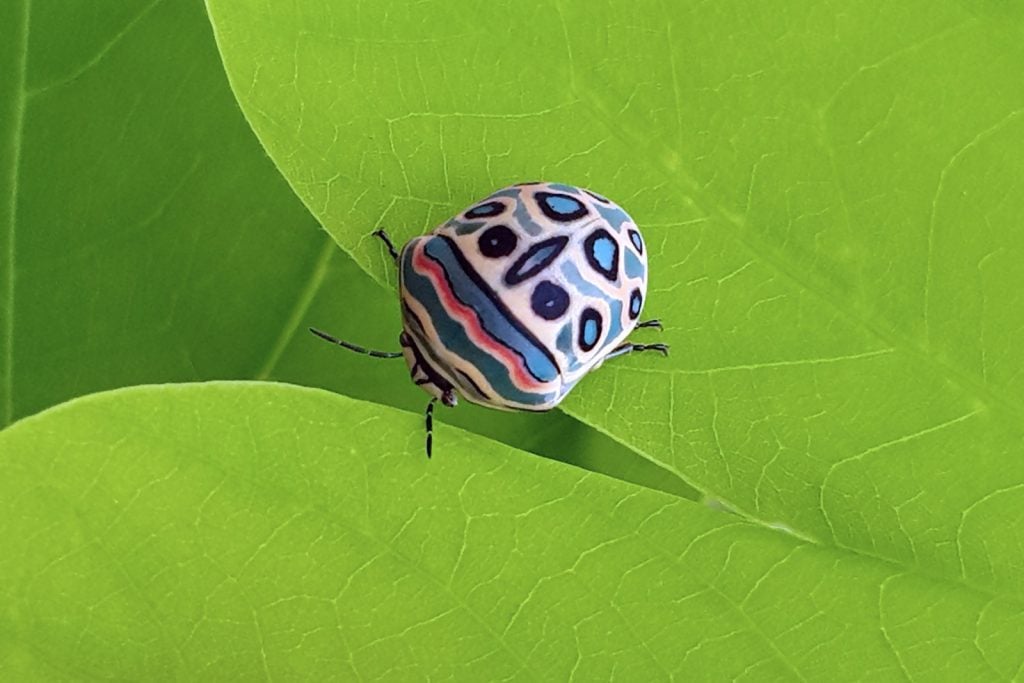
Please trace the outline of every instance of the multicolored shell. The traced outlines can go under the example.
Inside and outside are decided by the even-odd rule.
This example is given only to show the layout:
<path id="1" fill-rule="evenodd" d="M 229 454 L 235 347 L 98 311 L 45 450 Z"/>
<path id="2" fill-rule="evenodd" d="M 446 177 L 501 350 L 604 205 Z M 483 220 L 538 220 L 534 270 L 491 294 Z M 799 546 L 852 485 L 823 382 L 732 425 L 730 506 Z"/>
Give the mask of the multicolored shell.
<path id="1" fill-rule="evenodd" d="M 537 182 L 500 189 L 424 236 L 411 239 L 400 252 L 399 272 L 404 331 L 400 341 L 414 381 L 435 397 L 453 396 L 452 389 L 474 403 L 501 409 L 542 411 L 554 408 L 586 373 L 596 368 L 633 330 L 645 302 L 647 283 L 646 246 L 635 223 L 620 206 L 589 190 L 561 184 Z"/>

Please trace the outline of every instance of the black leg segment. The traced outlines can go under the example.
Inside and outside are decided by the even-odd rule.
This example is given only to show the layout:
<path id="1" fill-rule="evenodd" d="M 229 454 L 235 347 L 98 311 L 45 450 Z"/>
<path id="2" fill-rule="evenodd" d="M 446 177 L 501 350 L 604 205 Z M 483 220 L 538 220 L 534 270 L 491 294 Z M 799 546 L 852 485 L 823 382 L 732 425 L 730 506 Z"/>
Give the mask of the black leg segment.
<path id="1" fill-rule="evenodd" d="M 635 352 L 650 351 L 657 351 L 661 353 L 665 356 L 668 356 L 669 346 L 661 343 L 649 344 L 636 344 L 627 342 L 620 345 L 611 351 L 606 358 L 606 360 Z"/>
<path id="2" fill-rule="evenodd" d="M 426 440 L 426 454 L 429 460 L 432 454 L 433 413 L 434 405 L 438 398 L 432 398 L 429 402 L 426 409 L 425 416 Z"/>
<path id="3" fill-rule="evenodd" d="M 404 353 L 398 352 L 392 352 L 369 349 L 336 338 L 320 330 L 312 327 L 308 330 L 315 335 L 331 343 L 338 345 L 355 352 L 377 358 L 402 358 Z"/>
<path id="4" fill-rule="evenodd" d="M 371 233 L 375 236 L 382 240 L 393 260 L 397 263 L 399 259 L 399 255 L 394 245 L 389 236 L 383 228 L 380 228 Z"/>

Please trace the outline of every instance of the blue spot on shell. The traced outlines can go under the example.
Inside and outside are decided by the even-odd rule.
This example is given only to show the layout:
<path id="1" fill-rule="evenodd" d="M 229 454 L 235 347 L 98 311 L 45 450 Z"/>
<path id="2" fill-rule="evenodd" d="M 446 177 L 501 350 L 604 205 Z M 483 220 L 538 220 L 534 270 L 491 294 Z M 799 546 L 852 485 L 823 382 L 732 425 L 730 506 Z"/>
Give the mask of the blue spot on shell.
<path id="1" fill-rule="evenodd" d="M 578 342 L 579 346 L 584 352 L 588 352 L 595 348 L 602 332 L 602 322 L 600 314 L 593 308 L 587 307 L 582 313 L 580 317 L 580 325 L 578 337 Z"/>
<path id="2" fill-rule="evenodd" d="M 619 207 L 597 204 L 596 207 L 599 214 L 615 230 L 620 230 L 623 224 L 632 222 L 632 220 L 626 212 Z"/>
<path id="3" fill-rule="evenodd" d="M 633 245 L 636 249 L 639 254 L 643 254 L 643 244 L 642 239 L 638 231 L 630 229 L 628 232 L 629 237 Z"/>
<path id="4" fill-rule="evenodd" d="M 594 257 L 601 266 L 603 270 L 610 271 L 612 268 L 615 256 L 616 246 L 613 240 L 607 237 L 601 237 L 594 241 L 592 247 Z"/>
<path id="5" fill-rule="evenodd" d="M 536 192 L 535 198 L 543 214 L 548 218 L 557 222 L 571 222 L 584 217 L 589 213 L 587 207 L 578 199 L 567 194 L 544 192 Z"/>
<path id="6" fill-rule="evenodd" d="M 556 348 L 562 353 L 572 357 L 569 364 L 571 365 L 575 358 L 572 352 L 572 326 L 571 322 L 565 324 L 560 330 L 556 339 Z"/>
<path id="7" fill-rule="evenodd" d="M 631 251 L 627 249 L 625 252 L 625 271 L 628 278 L 641 278 L 644 274 L 644 266 L 638 257 Z"/>
<path id="8" fill-rule="evenodd" d="M 571 214 L 580 209 L 580 203 L 572 198 L 560 196 L 553 196 L 548 198 L 547 203 L 553 210 L 560 214 Z"/>
<path id="9" fill-rule="evenodd" d="M 610 281 L 616 281 L 618 277 L 619 265 L 619 248 L 617 242 L 608 231 L 602 228 L 597 228 L 584 240 L 583 253 L 588 263 L 594 270 Z"/>
<path id="10" fill-rule="evenodd" d="M 624 302 L 616 297 L 611 297 L 591 282 L 585 279 L 581 273 L 571 261 L 565 259 L 560 266 L 565 282 L 571 286 L 582 296 L 603 300 L 609 305 L 610 312 L 608 338 L 616 338 L 622 333 L 622 327 L 620 323 Z"/>
<path id="11" fill-rule="evenodd" d="M 534 276 L 546 268 L 564 249 L 568 242 L 568 238 L 564 236 L 557 236 L 533 245 L 515 261 L 504 276 L 504 282 L 510 286 L 518 284 Z"/>
<path id="12" fill-rule="evenodd" d="M 634 289 L 630 295 L 629 310 L 629 317 L 632 319 L 636 319 L 639 315 L 642 308 L 643 298 L 639 290 L 640 289 Z"/>

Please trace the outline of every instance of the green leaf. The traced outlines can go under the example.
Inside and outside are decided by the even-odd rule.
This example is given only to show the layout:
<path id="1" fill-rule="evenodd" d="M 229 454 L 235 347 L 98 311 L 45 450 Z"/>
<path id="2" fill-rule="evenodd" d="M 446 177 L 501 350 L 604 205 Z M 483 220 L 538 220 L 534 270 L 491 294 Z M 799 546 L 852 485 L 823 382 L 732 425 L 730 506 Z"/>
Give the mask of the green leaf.
<path id="1" fill-rule="evenodd" d="M 315 323 L 364 342 L 394 346 L 398 331 L 396 296 L 375 285 L 323 234 L 259 147 L 231 95 L 201 2 L 187 2 L 51 3 L 18 1 L 0 5 L 0 426 L 74 396 L 135 383 L 222 378 L 284 378 L 421 411 L 425 395 L 410 384 L 402 365 L 382 365 L 330 349 L 306 333 L 305 326 Z M 555 445 L 571 433 L 579 446 L 563 458 L 607 461 L 606 469 L 628 479 L 694 496 L 680 480 L 563 415 L 528 420 L 466 410 L 446 418 L 543 454 L 562 450 Z M 345 299 L 357 300 L 373 315 L 352 316 Z"/>
<path id="2" fill-rule="evenodd" d="M 253 678 L 527 680 L 609 679 L 626 671 L 635 680 L 822 679 L 1011 678 L 1024 662 L 1019 603 L 890 563 L 812 544 L 670 496 L 529 455 L 442 424 L 436 433 L 445 455 L 432 461 L 408 456 L 406 443 L 422 438 L 420 419 L 406 413 L 309 389 L 257 382 L 129 388 L 75 400 L 0 432 L 0 506 L 0 671 L 6 677 L 239 680 Z"/>
<path id="3" fill-rule="evenodd" d="M 0 275 L 0 426 L 73 396 L 127 384 L 218 377 L 253 377 L 266 362 L 295 303 L 297 292 L 323 251 L 332 248 L 253 139 L 227 87 L 200 2 L 35 2 L 12 0 L 0 12 Z"/>
<path id="4" fill-rule="evenodd" d="M 784 525 L 804 537 L 1019 600 L 1024 598 L 1024 517 L 1016 513 L 1024 502 L 1022 347 L 1023 232 L 1016 228 L 1024 211 L 1024 15 L 1017 6 L 988 2 L 740 2 L 544 2 L 500 4 L 299 2 L 260 5 L 207 0 L 217 38 L 236 95 L 259 137 L 288 180 L 337 241 L 379 280 L 388 281 L 385 260 L 363 226 L 384 224 L 402 239 L 428 228 L 500 184 L 541 177 L 590 186 L 624 204 L 642 226 L 651 249 L 651 293 L 646 312 L 666 321 L 672 359 L 634 357 L 607 364 L 566 401 L 565 410 L 633 447 L 744 514 Z"/>

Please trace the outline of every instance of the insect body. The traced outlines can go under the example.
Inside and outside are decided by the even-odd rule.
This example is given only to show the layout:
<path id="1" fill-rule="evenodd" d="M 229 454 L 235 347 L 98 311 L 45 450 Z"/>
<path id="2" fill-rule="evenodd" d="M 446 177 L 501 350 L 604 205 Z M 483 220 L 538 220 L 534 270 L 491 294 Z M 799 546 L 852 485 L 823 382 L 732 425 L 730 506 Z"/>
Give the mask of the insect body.
<path id="1" fill-rule="evenodd" d="M 403 353 L 370 351 L 314 330 L 317 335 L 351 349 L 380 357 L 405 357 L 414 382 L 433 396 L 427 411 L 428 451 L 430 455 L 432 411 L 435 400 L 454 407 L 458 395 L 478 404 L 499 409 L 545 411 L 555 407 L 584 375 L 608 359 L 631 351 L 656 350 L 667 353 L 665 344 L 632 344 L 624 340 L 636 327 L 660 327 L 659 321 L 638 322 L 647 291 L 647 248 L 635 223 L 623 209 L 606 198 L 582 188 L 553 183 L 528 183 L 501 189 L 444 223 L 429 234 L 411 239 L 398 254 L 383 231 L 378 231 L 398 265 L 403 328 L 400 338 Z"/>

